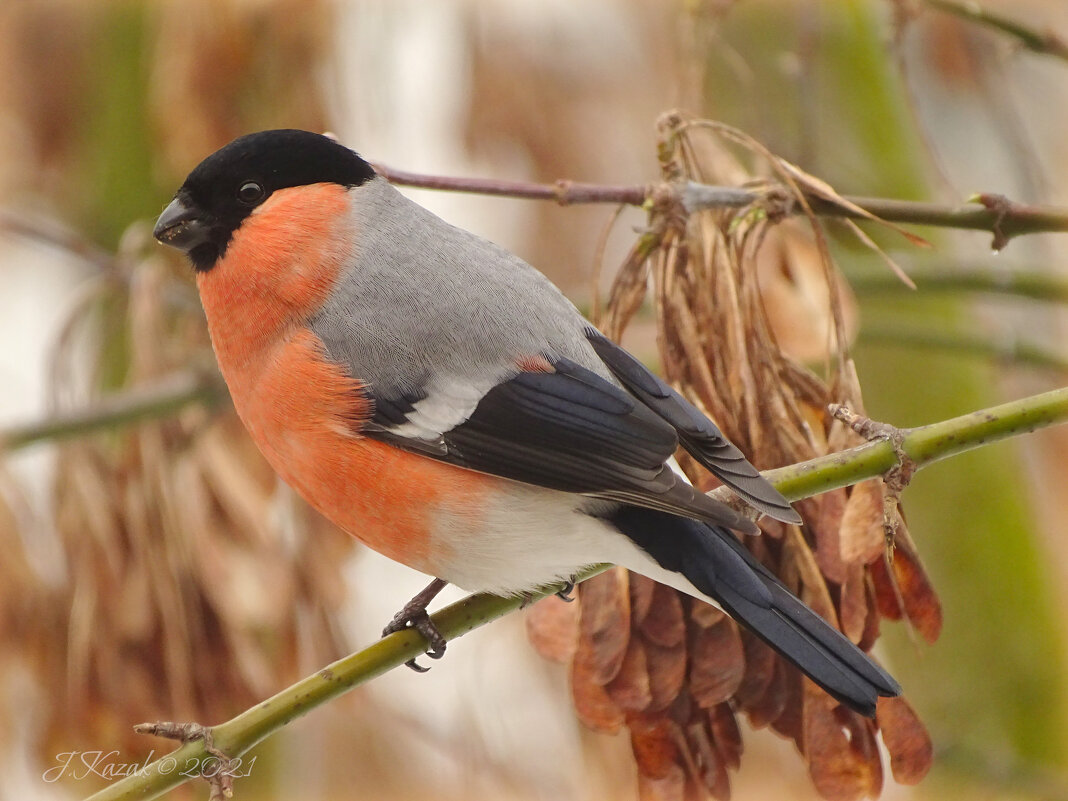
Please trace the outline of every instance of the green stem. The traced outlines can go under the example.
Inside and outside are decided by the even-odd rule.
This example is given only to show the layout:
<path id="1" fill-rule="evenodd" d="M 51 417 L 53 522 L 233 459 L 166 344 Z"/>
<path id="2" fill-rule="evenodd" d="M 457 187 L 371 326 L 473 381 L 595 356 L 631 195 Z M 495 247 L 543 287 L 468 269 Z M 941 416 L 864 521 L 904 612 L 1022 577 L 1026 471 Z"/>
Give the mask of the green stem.
<path id="1" fill-rule="evenodd" d="M 1004 363 L 1056 370 L 1063 373 L 1068 372 L 1068 357 L 1047 348 L 1013 338 L 996 338 L 964 332 L 922 331 L 901 329 L 890 326 L 886 327 L 863 326 L 858 340 L 867 344 L 949 351 L 982 358 L 991 359 Z"/>
<path id="2" fill-rule="evenodd" d="M 1024 47 L 1034 52 L 1044 55 L 1050 55 L 1068 61 L 1068 42 L 1050 31 L 1038 31 L 1013 19 L 985 9 L 972 0 L 925 0 L 928 6 L 977 24 L 991 28 L 1016 39 Z"/>
<path id="3" fill-rule="evenodd" d="M 980 266 L 957 266 L 919 265 L 911 264 L 905 270 L 917 286 L 919 297 L 934 292 L 978 292 L 1001 296 L 1006 295 L 1053 302 L 1068 302 L 1068 278 L 1061 275 L 1003 265 L 999 268 Z M 896 277 L 883 271 L 862 274 L 849 274 L 849 285 L 859 294 L 871 294 L 912 292 Z"/>
<path id="4" fill-rule="evenodd" d="M 234 759 L 287 724 L 329 700 L 421 654 L 426 646 L 421 636 L 411 630 L 392 635 L 317 672 L 227 722 L 212 728 L 215 747 Z M 1004 438 L 1068 420 L 1068 387 L 919 428 L 903 431 L 902 451 L 919 466 Z M 765 473 L 790 500 L 806 497 L 884 474 L 898 462 L 894 448 L 889 441 L 874 441 L 856 448 Z M 92 796 L 88 801 L 112 801 L 155 798 L 188 780 L 188 771 L 174 768 L 210 759 L 203 741 L 193 741 Z M 431 617 L 449 641 L 521 607 L 524 599 L 476 594 L 451 605 Z M 605 564 L 589 568 L 575 578 L 580 581 L 608 568 Z M 552 586 L 534 597 L 541 598 L 560 589 Z"/>
<path id="5" fill-rule="evenodd" d="M 412 629 L 387 636 L 369 647 L 333 663 L 226 722 L 211 728 L 214 747 L 232 758 L 240 757 L 257 744 L 289 723 L 328 701 L 424 653 L 427 643 Z M 182 769 L 190 765 L 214 765 L 203 740 L 188 743 L 149 765 L 136 775 L 125 778 L 91 796 L 87 801 L 113 801 L 155 798 L 189 780 L 191 771 Z M 523 597 L 506 598 L 483 594 L 470 596 L 444 608 L 431 617 L 444 638 L 450 641 L 520 608 L 528 601 Z M 575 578 L 581 581 L 607 569 L 608 565 L 589 567 Z M 536 593 L 531 600 L 543 598 L 564 588 L 562 584 Z"/>
<path id="6" fill-rule="evenodd" d="M 902 430 L 901 450 L 919 469 L 935 461 L 965 452 L 1001 439 L 1026 433 L 1068 420 L 1068 387 L 1066 387 L 926 426 Z M 767 471 L 763 474 L 791 501 L 850 485 L 885 473 L 899 463 L 893 444 L 886 440 L 877 440 L 849 450 L 816 458 L 803 463 Z"/>
<path id="7" fill-rule="evenodd" d="M 220 377 L 183 373 L 171 376 L 152 386 L 138 388 L 104 398 L 89 407 L 73 412 L 59 414 L 42 421 L 17 425 L 0 430 L 0 450 L 9 452 L 41 441 L 61 439 L 83 435 L 151 419 L 171 416 L 188 405 L 202 403 L 214 406 L 224 401 L 228 396 Z"/>

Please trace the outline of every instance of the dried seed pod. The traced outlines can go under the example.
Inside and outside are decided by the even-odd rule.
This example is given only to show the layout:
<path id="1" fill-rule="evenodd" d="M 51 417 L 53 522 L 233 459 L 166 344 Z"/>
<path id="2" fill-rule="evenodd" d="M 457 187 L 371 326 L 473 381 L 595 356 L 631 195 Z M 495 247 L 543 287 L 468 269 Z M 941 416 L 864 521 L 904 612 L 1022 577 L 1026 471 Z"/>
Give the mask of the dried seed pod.
<path id="1" fill-rule="evenodd" d="M 826 405 L 835 400 L 862 409 L 861 389 L 847 351 L 857 314 L 846 285 L 831 263 L 817 225 L 780 219 L 790 193 L 767 185 L 764 201 L 751 208 L 685 212 L 667 190 L 655 193 L 650 225 L 619 271 L 599 326 L 617 340 L 648 292 L 656 313 L 659 356 L 665 378 L 710 416 L 758 468 L 796 462 L 857 444 L 857 434 L 828 416 Z M 576 705 L 583 720 L 605 731 L 628 725 L 634 746 L 642 798 L 728 797 L 728 769 L 738 768 L 741 750 L 736 712 L 743 711 L 754 727 L 768 726 L 797 743 L 819 793 L 832 800 L 878 794 L 884 776 L 875 738 L 881 726 L 895 727 L 886 735 L 894 773 L 915 781 L 931 762 L 922 725 L 907 706 L 881 707 L 874 723 L 844 709 L 752 635 L 718 611 L 635 576 L 629 583 L 613 577 L 579 587 L 583 619 L 571 672 Z M 942 619 L 939 605 L 902 523 L 897 558 L 887 562 L 884 537 L 885 498 L 881 482 L 871 481 L 797 503 L 804 525 L 765 524 L 768 536 L 746 539 L 749 548 L 805 602 L 866 649 L 875 644 L 881 617 L 907 618 L 926 639 L 936 637 Z M 661 119 L 659 149 L 664 180 L 739 184 L 752 178 L 720 139 L 741 145 L 776 171 L 787 187 L 800 184 L 836 198 L 831 188 L 778 159 L 740 133 L 721 125 L 670 114 Z M 714 488 L 716 481 L 683 454 L 680 462 L 701 489 Z M 823 379 L 802 366 L 800 358 L 832 365 Z"/>

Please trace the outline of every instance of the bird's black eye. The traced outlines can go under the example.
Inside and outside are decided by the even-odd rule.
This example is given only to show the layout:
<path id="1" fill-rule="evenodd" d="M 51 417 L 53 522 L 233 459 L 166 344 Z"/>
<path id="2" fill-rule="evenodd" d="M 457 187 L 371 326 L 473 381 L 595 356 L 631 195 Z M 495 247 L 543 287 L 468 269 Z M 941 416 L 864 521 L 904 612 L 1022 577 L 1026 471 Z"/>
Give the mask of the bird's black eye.
<path id="1" fill-rule="evenodd" d="M 246 181 L 238 188 L 237 197 L 240 202 L 246 205 L 252 206 L 257 204 L 264 199 L 266 193 L 263 186 L 259 183 L 254 181 Z"/>

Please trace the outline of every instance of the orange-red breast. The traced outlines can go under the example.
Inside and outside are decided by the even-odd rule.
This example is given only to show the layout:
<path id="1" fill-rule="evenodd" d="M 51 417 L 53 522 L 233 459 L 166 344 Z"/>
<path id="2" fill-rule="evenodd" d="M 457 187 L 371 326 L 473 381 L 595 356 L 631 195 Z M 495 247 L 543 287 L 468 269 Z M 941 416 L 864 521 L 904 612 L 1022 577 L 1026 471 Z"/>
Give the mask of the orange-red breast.
<path id="1" fill-rule="evenodd" d="M 515 595 L 570 577 L 587 564 L 616 563 L 719 606 L 750 628 L 846 706 L 873 715 L 877 697 L 899 694 L 896 682 L 835 629 L 795 598 L 726 529 L 757 533 L 753 522 L 689 486 L 671 459 L 679 444 L 759 511 L 788 522 L 800 522 L 792 508 L 705 416 L 618 346 L 603 337 L 541 273 L 496 245 L 450 225 L 400 194 L 355 153 L 330 138 L 302 131 L 280 129 L 243 136 L 210 156 L 192 171 L 155 226 L 158 240 L 186 251 L 193 264 L 215 351 L 239 416 L 275 470 L 319 511 L 373 549 L 440 580 L 406 608 L 391 628 L 417 622 L 439 656 L 444 644 L 427 623 L 424 606 L 444 581 L 471 590 Z"/>

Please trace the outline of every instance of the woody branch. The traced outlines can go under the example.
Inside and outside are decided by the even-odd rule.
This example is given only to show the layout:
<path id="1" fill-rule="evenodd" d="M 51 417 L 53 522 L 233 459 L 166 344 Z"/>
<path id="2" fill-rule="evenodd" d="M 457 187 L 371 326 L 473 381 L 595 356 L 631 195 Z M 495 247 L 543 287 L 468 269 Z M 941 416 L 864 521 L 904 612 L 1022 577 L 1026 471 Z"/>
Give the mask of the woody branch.
<path id="1" fill-rule="evenodd" d="M 687 212 L 709 209 L 746 207 L 774 201 L 776 211 L 789 214 L 803 213 L 804 205 L 797 203 L 781 203 L 787 193 L 778 188 L 754 189 L 693 183 L 638 185 L 602 185 L 561 180 L 553 184 L 462 178 L 418 174 L 376 164 L 375 170 L 392 183 L 415 187 L 530 199 L 552 200 L 562 205 L 604 203 L 643 206 L 651 202 L 676 202 Z M 802 186 L 801 192 L 809 208 L 818 216 L 864 220 L 864 212 L 887 222 L 987 231 L 994 235 L 994 249 L 1001 249 L 1012 238 L 1019 235 L 1044 232 L 1068 232 L 1068 208 L 1017 203 L 995 193 L 977 194 L 961 205 L 953 206 L 924 202 L 842 195 L 843 204 Z"/>

